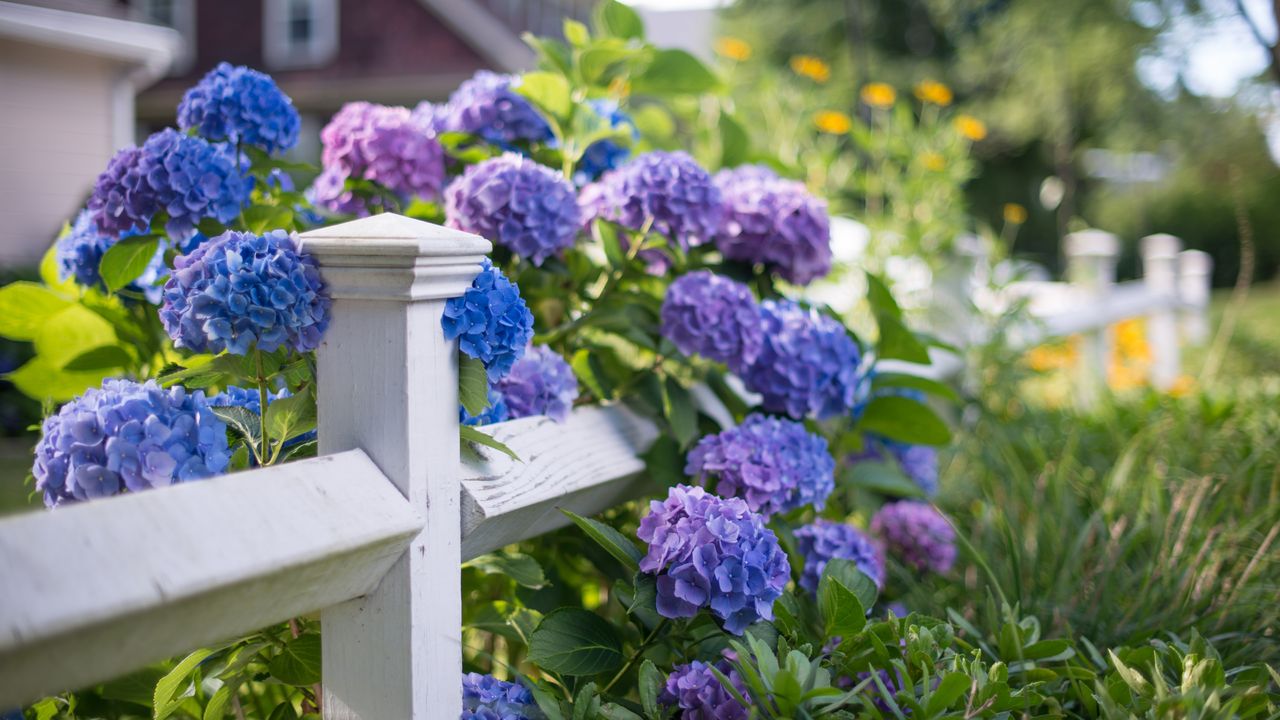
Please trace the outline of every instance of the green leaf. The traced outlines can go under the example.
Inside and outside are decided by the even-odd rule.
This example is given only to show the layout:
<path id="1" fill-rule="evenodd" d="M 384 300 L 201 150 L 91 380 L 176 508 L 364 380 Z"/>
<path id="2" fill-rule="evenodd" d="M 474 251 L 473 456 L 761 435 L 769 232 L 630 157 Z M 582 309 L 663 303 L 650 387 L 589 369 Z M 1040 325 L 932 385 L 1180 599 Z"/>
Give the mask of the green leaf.
<path id="1" fill-rule="evenodd" d="M 692 398 L 687 389 L 680 385 L 674 378 L 668 377 L 663 386 L 663 411 L 675 437 L 683 449 L 698 438 L 697 412 L 694 406 Z"/>
<path id="2" fill-rule="evenodd" d="M 238 692 L 241 682 L 241 678 L 236 678 L 224 683 L 210 698 L 204 709 L 203 720 L 219 720 L 225 716 L 227 708 L 232 698 Z"/>
<path id="3" fill-rule="evenodd" d="M 886 396 L 872 399 L 859 422 L 859 428 L 865 432 L 872 432 L 896 441 L 913 444 L 944 445 L 950 441 L 951 433 L 948 427 L 928 406 L 909 398 L 898 396 Z"/>
<path id="4" fill-rule="evenodd" d="M 529 688 L 539 709 L 550 720 L 564 720 L 564 712 L 558 700 L 558 696 L 545 681 L 525 684 Z"/>
<path id="5" fill-rule="evenodd" d="M 664 488 L 687 481 L 684 472 L 685 463 L 684 454 L 681 450 L 677 441 L 667 435 L 663 435 L 658 437 L 646 452 L 642 456 L 646 463 L 646 472 L 655 483 Z"/>
<path id="6" fill-rule="evenodd" d="M 514 89 L 552 117 L 558 120 L 566 119 L 572 111 L 572 105 L 570 87 L 567 80 L 561 75 L 543 71 L 524 73 L 519 83 Z"/>
<path id="7" fill-rule="evenodd" d="M 463 425 L 459 427 L 461 441 L 475 443 L 501 452 L 516 461 L 520 461 L 519 456 L 508 446 L 489 435 L 472 426 Z"/>
<path id="8" fill-rule="evenodd" d="M 246 227 L 255 234 L 261 234 L 278 229 L 291 230 L 293 225 L 293 210 L 287 206 L 273 205 L 254 205 L 244 210 L 243 214 Z"/>
<path id="9" fill-rule="evenodd" d="M 57 255 L 57 243 L 55 242 L 45 252 L 38 268 L 40 279 L 48 289 L 66 296 L 71 296 L 77 293 L 75 280 L 73 276 L 62 280 L 60 264 Z M 70 225 L 64 222 L 64 227 L 59 239 L 70 232 Z"/>
<path id="10" fill-rule="evenodd" d="M 269 663 L 268 670 L 273 677 L 289 685 L 300 686 L 312 685 L 321 681 L 321 635 L 313 633 L 301 635 L 289 641 L 280 652 Z"/>
<path id="11" fill-rule="evenodd" d="M 1025 659 L 1032 660 L 1042 660 L 1050 658 L 1064 660 L 1074 655 L 1074 651 L 1071 646 L 1069 641 L 1062 639 L 1038 641 L 1023 648 L 1022 654 Z"/>
<path id="12" fill-rule="evenodd" d="M 474 568 L 486 574 L 505 575 L 520 585 L 532 589 L 538 589 L 546 586 L 548 582 L 541 566 L 533 557 L 519 553 L 499 553 L 482 555 L 463 564 L 463 567 Z"/>
<path id="13" fill-rule="evenodd" d="M 214 414 L 224 421 L 238 437 L 244 440 L 256 451 L 261 443 L 261 423 L 259 415 L 245 407 L 237 406 L 211 407 Z"/>
<path id="14" fill-rule="evenodd" d="M 721 167 L 733 167 L 746 161 L 749 157 L 750 143 L 749 136 L 740 122 L 728 112 L 721 111 L 719 119 L 719 128 L 721 147 Z"/>
<path id="15" fill-rule="evenodd" d="M 862 630 L 866 623 L 866 610 L 856 594 L 837 578 L 824 571 L 819 584 L 818 599 L 819 608 L 827 637 L 841 636 L 844 640 L 848 640 Z"/>
<path id="16" fill-rule="evenodd" d="M 474 417 L 482 414 L 489 406 L 489 399 L 488 395 L 489 387 L 486 370 L 482 361 L 459 351 L 459 400 L 468 413 Z"/>
<path id="17" fill-rule="evenodd" d="M 570 362 L 571 367 L 580 382 L 600 400 L 607 400 L 612 399 L 612 387 L 596 354 L 588 349 L 584 348 L 575 352 Z"/>
<path id="18" fill-rule="evenodd" d="M 874 314 L 879 318 L 881 314 L 901 320 L 902 316 L 901 310 L 888 287 L 880 277 L 869 272 L 865 274 L 868 287 L 867 300 Z"/>
<path id="19" fill-rule="evenodd" d="M 594 16 L 594 23 L 598 33 L 624 39 L 643 39 L 645 32 L 643 21 L 639 15 L 630 7 L 616 0 L 605 0 L 597 5 Z"/>
<path id="20" fill-rule="evenodd" d="M 639 671 L 639 677 L 638 690 L 646 716 L 650 718 L 657 718 L 661 717 L 658 704 L 658 699 L 664 686 L 665 680 L 663 675 L 650 660 L 646 659 L 642 664 Z"/>
<path id="21" fill-rule="evenodd" d="M 161 371 L 159 381 L 162 386 L 167 388 L 179 383 L 189 388 L 203 388 L 213 385 L 238 384 L 246 378 L 245 358 L 225 353 L 212 357 L 206 355 L 186 359 L 190 365 L 186 368 L 172 366 Z"/>
<path id="22" fill-rule="evenodd" d="M 913 389 L 951 401 L 958 402 L 960 398 L 957 392 L 950 385 L 933 379 L 920 376 L 902 373 L 880 373 L 873 378 L 872 387 L 876 389 L 888 387 Z"/>
<path id="23" fill-rule="evenodd" d="M 597 693 L 597 688 L 595 682 L 589 682 L 578 690 L 573 702 L 573 709 L 572 720 L 592 720 L 597 717 L 601 701 Z"/>
<path id="24" fill-rule="evenodd" d="M 271 713 L 267 720 L 298 720 L 298 716 L 291 702 L 286 700 L 275 708 Z"/>
<path id="25" fill-rule="evenodd" d="M 34 339 L 34 346 L 37 353 L 54 367 L 66 369 L 67 364 L 82 354 L 103 346 L 118 344 L 115 328 L 105 318 L 82 305 L 72 304 L 47 319 Z"/>
<path id="26" fill-rule="evenodd" d="M 626 254 L 622 248 L 620 240 L 618 227 L 614 224 L 601 219 L 596 219 L 592 224 L 592 233 L 601 244 L 607 259 L 612 267 L 616 269 L 624 269 L 627 264 Z"/>
<path id="27" fill-rule="evenodd" d="M 867 575 L 859 569 L 854 561 L 841 558 L 835 558 L 827 563 L 822 574 L 836 579 L 855 594 L 864 608 L 869 609 L 873 607 L 878 597 L 879 592 L 875 582 Z"/>
<path id="28" fill-rule="evenodd" d="M 1151 696 L 1152 688 L 1150 684 L 1142 674 L 1126 665 L 1112 650 L 1108 650 L 1108 655 L 1119 676 L 1133 692 L 1142 697 Z"/>
<path id="29" fill-rule="evenodd" d="M 265 420 L 269 435 L 275 442 L 282 442 L 315 429 L 317 420 L 315 399 L 309 389 L 290 396 L 270 401 L 266 410 Z"/>
<path id="30" fill-rule="evenodd" d="M 876 347 L 878 359 L 898 359 L 917 364 L 930 364 L 930 358 L 927 347 L 907 327 L 900 318 L 885 314 L 876 314 L 879 336 Z"/>
<path id="31" fill-rule="evenodd" d="M 0 336 L 15 340 L 26 341 L 34 340 L 49 318 L 72 305 L 72 302 L 56 294 L 36 283 L 25 281 L 18 281 L 0 288 Z"/>
<path id="32" fill-rule="evenodd" d="M 66 363 L 62 369 L 68 371 L 82 371 L 107 370 L 126 367 L 132 362 L 132 358 L 124 348 L 118 345 L 104 345 L 86 351 L 78 355 Z"/>
<path id="33" fill-rule="evenodd" d="M 152 666 L 106 683 L 100 688 L 99 693 L 104 698 L 137 704 L 149 710 L 152 706 L 156 684 L 166 674 L 163 668 Z"/>
<path id="34" fill-rule="evenodd" d="M 568 517 L 592 539 L 596 542 L 612 556 L 633 572 L 639 571 L 639 561 L 643 556 L 640 550 L 634 544 L 615 528 L 593 519 L 583 517 L 569 510 L 561 508 L 561 512 Z"/>
<path id="35" fill-rule="evenodd" d="M 559 608 L 545 617 L 531 636 L 528 660 L 544 670 L 570 676 L 592 675 L 615 671 L 623 664 L 622 644 L 615 628 L 602 618 L 588 611 L 576 608 Z"/>
<path id="36" fill-rule="evenodd" d="M 81 394 L 88 388 L 99 386 L 105 377 L 112 374 L 112 370 L 68 371 L 54 367 L 45 358 L 37 356 L 4 377 L 12 383 L 24 394 L 36 400 L 48 400 L 58 402 L 69 400 Z"/>
<path id="37" fill-rule="evenodd" d="M 154 720 L 164 720 L 176 710 L 179 703 L 172 702 L 177 691 L 188 684 L 188 678 L 191 674 L 200 664 L 214 653 L 217 649 L 201 649 L 190 653 L 156 683 L 152 703 L 154 710 Z"/>
<path id="38" fill-rule="evenodd" d="M 699 94 L 709 92 L 718 88 L 720 82 L 716 75 L 694 56 L 684 50 L 674 49 L 659 50 L 643 73 L 633 81 L 633 92 L 638 94 L 661 95 L 684 94 Z"/>
<path id="39" fill-rule="evenodd" d="M 846 469 L 840 476 L 841 484 L 861 488 L 896 497 L 923 497 L 924 491 L 907 477 L 896 463 L 871 460 L 861 460 Z"/>
<path id="40" fill-rule="evenodd" d="M 925 712 L 929 716 L 935 716 L 949 708 L 964 695 L 965 691 L 973 684 L 969 677 L 963 672 L 951 672 L 944 676 L 930 695 Z"/>
<path id="41" fill-rule="evenodd" d="M 576 47 L 580 47 L 587 44 L 590 40 L 590 34 L 586 26 L 582 23 L 571 18 L 566 17 L 563 22 L 563 33 L 566 40 L 572 45 Z"/>
<path id="42" fill-rule="evenodd" d="M 146 269 L 156 255 L 160 239 L 152 235 L 122 238 L 103 253 L 99 268 L 101 276 L 108 289 L 114 292 L 124 287 L 139 277 Z"/>

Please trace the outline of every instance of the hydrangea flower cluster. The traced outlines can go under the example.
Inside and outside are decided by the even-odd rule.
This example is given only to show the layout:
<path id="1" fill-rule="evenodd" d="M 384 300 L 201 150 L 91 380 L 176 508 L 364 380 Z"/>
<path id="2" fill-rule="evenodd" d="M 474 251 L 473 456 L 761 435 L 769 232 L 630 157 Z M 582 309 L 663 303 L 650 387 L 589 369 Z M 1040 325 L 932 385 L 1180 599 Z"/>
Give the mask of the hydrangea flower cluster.
<path id="1" fill-rule="evenodd" d="M 323 171 L 313 186 L 314 202 L 334 211 L 360 214 L 368 212 L 363 201 L 345 188 L 346 179 L 374 180 L 404 200 L 416 197 L 432 199 L 439 197 L 445 176 L 444 151 L 431 130 L 413 119 L 408 108 L 383 106 L 364 102 L 353 102 L 345 105 L 321 131 Z"/>
<path id="2" fill-rule="evenodd" d="M 804 569 L 799 583 L 801 587 L 811 592 L 816 592 L 823 572 L 828 562 L 833 559 L 853 560 L 857 568 L 873 580 L 878 587 L 883 587 L 885 576 L 885 563 L 883 550 L 866 534 L 847 524 L 819 519 L 812 523 L 796 529 L 793 533 L 797 543 L 797 548 L 804 558 Z"/>
<path id="3" fill-rule="evenodd" d="M 209 398 L 208 402 L 211 407 L 242 407 L 258 415 L 262 414 L 261 399 L 257 388 L 244 388 L 237 386 L 227 386 L 219 393 Z M 277 400 L 291 396 L 291 392 L 283 388 L 274 394 L 268 393 L 268 405 Z"/>
<path id="4" fill-rule="evenodd" d="M 889 552 L 905 564 L 919 571 L 930 571 L 944 573 L 950 570 L 956 558 L 955 531 L 947 520 L 929 503 L 910 500 L 902 500 L 886 504 L 873 517 L 870 530 L 884 541 Z"/>
<path id="5" fill-rule="evenodd" d="M 244 66 L 234 66 L 222 61 L 194 86 L 188 89 L 178 107 L 177 118 L 179 127 L 184 130 L 194 130 L 205 139 L 256 146 L 270 153 L 284 152 L 297 144 L 300 118 L 289 97 L 283 93 L 270 76 Z"/>
<path id="6" fill-rule="evenodd" d="M 611 139 L 603 139 L 592 143 L 584 152 L 575 171 L 575 181 L 581 185 L 598 177 L 603 173 L 621 166 L 630 156 L 630 147 Z M 639 139 L 639 132 L 629 115 L 622 111 L 616 101 L 609 99 L 596 99 L 588 101 L 587 105 L 589 109 L 608 122 L 610 129 L 629 129 L 633 142 Z"/>
<path id="7" fill-rule="evenodd" d="M 752 511 L 768 516 L 812 504 L 820 510 L 834 489 L 834 464 L 825 438 L 811 433 L 800 423 L 753 413 L 738 426 L 702 438 L 688 456 L 685 472 L 705 486 L 715 479 L 714 491 L 721 497 L 742 497 Z"/>
<path id="8" fill-rule="evenodd" d="M 661 310 L 661 333 L 687 355 L 696 354 L 727 365 L 737 373 L 754 362 L 760 351 L 763 341 L 763 329 L 760 318 L 760 309 L 749 289 L 743 284 L 702 269 L 682 276 L 669 285 Z"/>
<path id="9" fill-rule="evenodd" d="M 69 231 L 56 241 L 55 250 L 60 280 L 72 279 L 82 287 L 106 289 L 100 273 L 100 263 L 105 252 L 117 242 L 116 238 L 99 232 L 88 210 L 82 210 L 77 216 Z M 167 273 L 164 257 L 165 246 L 162 242 L 158 247 L 155 255 L 141 275 L 126 288 L 144 295 L 149 303 L 159 304 L 162 288 L 155 283 Z"/>
<path id="10" fill-rule="evenodd" d="M 487 425 L 505 421 L 511 418 L 508 406 L 502 394 L 491 386 L 488 391 L 488 406 L 478 415 L 473 416 L 460 403 L 460 424 L 474 426 Z"/>
<path id="11" fill-rule="evenodd" d="M 249 198 L 251 185 L 243 175 L 230 148 L 167 128 L 150 136 L 141 148 L 126 148 L 117 153 L 97 180 L 88 204 L 100 231 L 117 236 L 129 231 L 146 232 L 155 213 L 164 211 L 169 218 L 165 228 L 172 236 L 188 235 L 202 219 L 213 218 L 224 224 L 233 221 Z"/>
<path id="12" fill-rule="evenodd" d="M 458 339 L 461 350 L 484 363 L 492 383 L 508 375 L 516 361 L 523 357 L 533 333 L 533 318 L 517 287 L 486 258 L 480 272 L 462 296 L 447 300 L 441 323 L 447 340 Z"/>
<path id="13" fill-rule="evenodd" d="M 859 380 L 858 368 L 861 354 L 857 345 L 838 321 L 788 300 L 768 300 L 761 304 L 764 338 L 758 359 L 745 372 L 742 378 L 748 389 L 761 395 L 763 407 L 772 412 L 786 413 L 797 420 L 811 416 L 820 419 L 848 414 L 853 407 Z"/>
<path id="14" fill-rule="evenodd" d="M 540 720 L 543 716 L 537 706 L 531 691 L 521 684 L 499 680 L 490 675 L 483 675 L 472 672 L 463 675 L 462 684 L 463 710 L 460 720 Z"/>
<path id="15" fill-rule="evenodd" d="M 828 273 L 832 263 L 829 221 L 825 202 L 809 193 L 802 183 L 781 178 L 764 166 L 744 166 L 716 173 L 715 182 L 722 195 L 725 212 L 724 220 L 715 238 L 716 245 L 726 258 L 764 265 L 789 282 L 803 285 Z"/>
<path id="16" fill-rule="evenodd" d="M 217 475 L 226 469 L 230 456 L 225 424 L 211 411 L 202 391 L 190 392 L 179 386 L 163 390 L 153 379 L 143 383 L 109 378 L 99 388 L 90 388 L 83 395 L 63 405 L 58 414 L 45 418 L 32 472 L 48 507 L 113 495 L 125 491 L 139 491 Z"/>
<path id="17" fill-rule="evenodd" d="M 671 488 L 665 501 L 651 500 L 650 513 L 643 518 L 636 534 L 650 546 L 639 567 L 644 572 L 657 575 L 657 611 L 666 618 L 687 618 L 695 616 L 700 608 L 709 608 L 729 632 L 741 635 L 747 626 L 760 619 L 771 620 L 774 601 L 781 595 L 789 576 L 788 561 L 773 532 L 766 527 L 763 518 L 750 510 L 745 501 L 739 498 L 722 499 L 698 487 L 679 485 Z"/>
<path id="18" fill-rule="evenodd" d="M 481 70 L 458 87 L 443 106 L 420 106 L 415 112 L 422 121 L 428 123 L 438 132 L 461 132 L 476 135 L 489 143 L 509 148 L 515 143 L 523 141 L 530 142 L 551 140 L 552 134 L 550 126 L 529 101 L 512 89 L 518 81 L 517 77 Z"/>
<path id="19" fill-rule="evenodd" d="M 231 230 L 197 247 L 192 253 L 177 257 L 171 278 L 164 285 L 164 303 L 159 313 L 161 321 L 176 346 L 200 352 L 247 354 L 252 346 L 269 353 L 283 346 L 302 353 L 316 348 L 329 324 L 330 302 L 314 259 L 300 250 L 294 238 L 280 229 L 260 236 Z"/>
<path id="20" fill-rule="evenodd" d="M 524 357 L 514 363 L 509 374 L 496 382 L 495 387 L 500 392 L 511 419 L 542 415 L 548 416 L 557 422 L 564 422 L 579 394 L 577 379 L 568 363 L 558 353 L 546 346 L 533 346 L 526 351 Z"/>
<path id="21" fill-rule="evenodd" d="M 696 661 L 686 664 L 678 665 L 673 668 L 658 699 L 663 706 L 680 710 L 678 716 L 681 720 L 747 720 L 750 712 L 727 690 L 719 679 L 712 671 L 712 664 Z M 734 686 L 743 697 L 747 697 L 747 690 L 740 675 L 730 662 L 722 659 L 714 664 L 715 669 L 720 671 Z"/>
<path id="22" fill-rule="evenodd" d="M 490 239 L 539 266 L 549 257 L 572 245 L 580 224 L 576 193 L 563 176 L 538 163 L 514 153 L 508 153 L 468 167 L 445 191 L 447 225 Z"/>

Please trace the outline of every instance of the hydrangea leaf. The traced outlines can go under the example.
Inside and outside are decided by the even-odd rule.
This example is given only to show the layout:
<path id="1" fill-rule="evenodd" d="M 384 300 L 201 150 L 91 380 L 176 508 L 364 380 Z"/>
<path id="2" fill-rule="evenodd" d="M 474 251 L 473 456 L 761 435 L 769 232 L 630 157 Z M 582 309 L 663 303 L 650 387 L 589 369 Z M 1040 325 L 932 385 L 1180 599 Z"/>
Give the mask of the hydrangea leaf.
<path id="1" fill-rule="evenodd" d="M 321 635 L 314 633 L 301 635 L 289 641 L 278 655 L 273 658 L 267 667 L 273 677 L 289 685 L 300 686 L 313 685 L 321 680 Z"/>
<path id="2" fill-rule="evenodd" d="M 83 353 L 104 346 L 118 343 L 116 333 L 110 322 L 81 304 L 72 304 L 46 319 L 33 341 L 37 353 L 55 367 L 65 368 L 68 363 Z"/>
<path id="3" fill-rule="evenodd" d="M 577 608 L 560 608 L 547 615 L 532 634 L 528 660 L 544 670 L 570 676 L 592 675 L 615 671 L 623 664 L 622 644 L 615 628 L 596 614 Z"/>
<path id="4" fill-rule="evenodd" d="M 682 447 L 686 447 L 698 437 L 697 413 L 688 390 L 672 378 L 667 378 L 664 384 L 662 397 L 664 414 L 677 440 Z"/>
<path id="5" fill-rule="evenodd" d="M 610 35 L 617 38 L 643 40 L 645 35 L 645 27 L 642 19 L 636 11 L 627 5 L 615 0 L 605 0 L 597 5 L 594 17 L 594 24 L 598 33 Z"/>
<path id="6" fill-rule="evenodd" d="M 921 376 L 902 373 L 878 373 L 873 379 L 872 383 L 873 389 L 877 389 L 890 387 L 916 390 L 948 400 L 959 403 L 960 398 L 955 389 L 945 383 Z"/>
<path id="7" fill-rule="evenodd" d="M 903 443 L 941 446 L 947 444 L 952 437 L 948 427 L 928 406 L 909 398 L 898 396 L 886 396 L 873 399 L 867 406 L 859 422 L 860 430 L 871 432 Z"/>
<path id="8" fill-rule="evenodd" d="M 617 530 L 610 526 L 593 519 L 583 517 L 569 510 L 561 508 L 561 512 L 567 516 L 593 540 L 631 571 L 638 571 L 642 552 L 629 540 Z"/>
<path id="9" fill-rule="evenodd" d="M 686 51 L 677 49 L 665 49 L 656 52 L 653 60 L 642 74 L 634 79 L 632 86 L 635 93 L 652 95 L 695 94 L 708 92 L 717 88 L 721 84 L 716 75 L 694 56 Z"/>
<path id="10" fill-rule="evenodd" d="M 533 557 L 519 553 L 494 553 L 480 556 L 465 563 L 462 566 L 474 568 L 485 574 L 505 575 L 521 586 L 532 589 L 538 589 L 547 585 L 548 581 L 541 566 Z"/>
<path id="11" fill-rule="evenodd" d="M 107 370 L 126 367 L 132 362 L 132 358 L 125 348 L 119 345 L 111 344 L 93 348 L 79 354 L 62 366 L 63 371 L 82 371 Z"/>
<path id="12" fill-rule="evenodd" d="M 160 241 L 158 237 L 153 235 L 141 235 L 122 239 L 103 254 L 99 270 L 103 281 L 111 292 L 118 291 L 142 275 L 156 254 Z"/>
<path id="13" fill-rule="evenodd" d="M 520 461 L 519 456 L 508 446 L 485 433 L 472 426 L 462 425 L 459 427 L 460 435 L 460 439 L 465 442 L 470 442 L 485 446 L 499 451 L 516 461 Z"/>
<path id="14" fill-rule="evenodd" d="M 25 281 L 18 281 L 0 288 L 0 336 L 15 340 L 26 341 L 34 340 L 50 317 L 72 305 L 70 301 L 36 283 Z"/>
<path id="15" fill-rule="evenodd" d="M 184 687 L 187 683 L 190 675 L 202 662 L 215 653 L 218 649 L 201 649 L 193 652 L 184 658 L 168 673 L 156 683 L 152 701 L 152 706 L 154 710 L 154 720 L 163 720 L 177 710 L 180 702 L 174 702 L 174 697 L 180 688 Z"/>
<path id="16" fill-rule="evenodd" d="M 237 436 L 245 441 L 248 446 L 256 450 L 261 444 L 260 417 L 250 409 L 238 406 L 211 407 L 213 412 L 227 424 Z"/>
<path id="17" fill-rule="evenodd" d="M 269 436 L 279 443 L 315 429 L 316 425 L 316 403 L 309 389 L 291 396 L 278 399 L 268 404 L 265 420 Z"/>
<path id="18" fill-rule="evenodd" d="M 572 110 L 569 82 L 562 76 L 554 73 L 538 71 L 523 74 L 520 83 L 512 89 L 526 98 L 553 118 L 560 119 L 568 118 Z"/>
<path id="19" fill-rule="evenodd" d="M 37 356 L 4 377 L 24 394 L 36 400 L 67 401 L 79 395 L 89 388 L 99 385 L 105 377 L 111 374 L 112 370 L 70 371 L 57 368 L 44 358 Z"/>
<path id="20" fill-rule="evenodd" d="M 489 383 L 483 361 L 459 352 L 459 398 L 462 405 L 471 416 L 480 416 L 489 406 Z"/>
<path id="21" fill-rule="evenodd" d="M 924 496 L 924 491 L 904 474 L 896 463 L 871 460 L 862 460 L 845 469 L 840 476 L 840 485 L 865 489 L 894 497 L 916 498 Z"/>

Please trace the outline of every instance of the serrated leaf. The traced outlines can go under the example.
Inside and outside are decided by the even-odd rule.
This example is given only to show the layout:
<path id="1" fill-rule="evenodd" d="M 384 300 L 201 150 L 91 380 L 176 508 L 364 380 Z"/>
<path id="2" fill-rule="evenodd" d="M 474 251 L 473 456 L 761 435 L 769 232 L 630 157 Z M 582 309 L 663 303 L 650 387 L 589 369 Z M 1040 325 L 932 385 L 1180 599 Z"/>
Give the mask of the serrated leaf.
<path id="1" fill-rule="evenodd" d="M 203 720 L 220 720 L 225 717 L 226 711 L 231 700 L 238 691 L 242 680 L 240 677 L 226 682 L 210 697 L 203 714 Z"/>
<path id="2" fill-rule="evenodd" d="M 459 398 L 462 405 L 472 417 L 480 416 L 489 406 L 489 386 L 487 372 L 482 361 L 459 351 Z"/>
<path id="3" fill-rule="evenodd" d="M 840 637 L 846 640 L 851 638 L 863 629 L 866 623 L 866 610 L 852 590 L 833 578 L 824 573 L 819 585 L 818 597 L 819 607 L 827 637 Z"/>
<path id="4" fill-rule="evenodd" d="M 178 703 L 172 702 L 178 690 L 189 683 L 188 679 L 191 674 L 200 664 L 214 653 L 216 649 L 199 649 L 186 656 L 170 671 L 157 681 L 152 702 L 154 720 L 163 720 L 173 713 L 177 708 Z"/>
<path id="5" fill-rule="evenodd" d="M 281 442 L 298 436 L 315 429 L 317 420 L 315 399 L 309 390 L 271 401 L 265 411 L 265 420 L 269 436 L 276 442 Z"/>
<path id="6" fill-rule="evenodd" d="M 0 288 L 0 336 L 15 340 L 26 341 L 34 340 L 48 319 L 57 313 L 72 305 L 71 301 L 35 283 L 26 281 L 18 281 Z"/>
<path id="7" fill-rule="evenodd" d="M 621 533 L 612 527 L 596 520 L 583 517 L 569 510 L 561 508 L 561 512 L 567 516 L 593 540 L 631 571 L 635 572 L 639 570 L 639 562 L 643 555 L 637 547 Z"/>
<path id="8" fill-rule="evenodd" d="M 258 448 L 261 442 L 261 421 L 259 416 L 247 408 L 239 406 L 211 407 L 214 414 L 225 422 L 235 435 L 246 441 L 253 448 Z"/>
<path id="9" fill-rule="evenodd" d="M 545 574 L 540 564 L 532 557 L 524 554 L 511 552 L 512 553 L 496 553 L 483 555 L 464 563 L 463 567 L 474 568 L 486 574 L 495 574 L 507 576 L 520 585 L 532 589 L 540 589 L 548 584 Z"/>
<path id="10" fill-rule="evenodd" d="M 519 456 L 508 446 L 489 435 L 472 426 L 462 425 L 459 428 L 461 441 L 475 443 L 501 452 L 516 461 L 520 461 Z"/>
<path id="11" fill-rule="evenodd" d="M 859 422 L 859 428 L 897 441 L 911 444 L 944 445 L 951 441 L 951 433 L 948 427 L 928 406 L 909 398 L 898 396 L 884 396 L 873 399 L 867 406 Z"/>
<path id="12" fill-rule="evenodd" d="M 593 675 L 618 670 L 623 662 L 622 644 L 615 628 L 598 615 L 578 608 L 560 608 L 545 617 L 531 636 L 528 660 L 544 670 L 571 676 Z"/>
<path id="13" fill-rule="evenodd" d="M 100 276 L 110 291 L 115 292 L 131 283 L 141 275 L 156 256 L 160 240 L 157 236 L 145 235 L 121 239 L 109 248 L 102 256 L 99 267 Z"/>
<path id="14" fill-rule="evenodd" d="M 269 662 L 268 669 L 273 677 L 287 684 L 297 686 L 307 686 L 319 682 L 321 678 L 321 635 L 312 633 L 302 635 L 289 641 L 280 652 Z"/>

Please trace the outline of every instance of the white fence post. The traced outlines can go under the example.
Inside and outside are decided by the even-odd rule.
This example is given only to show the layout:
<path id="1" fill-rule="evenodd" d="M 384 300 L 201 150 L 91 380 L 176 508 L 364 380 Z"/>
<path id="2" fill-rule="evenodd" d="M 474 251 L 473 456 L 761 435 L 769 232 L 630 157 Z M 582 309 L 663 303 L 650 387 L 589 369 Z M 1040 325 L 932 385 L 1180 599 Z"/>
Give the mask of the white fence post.
<path id="1" fill-rule="evenodd" d="M 1173 385 L 1180 373 L 1180 346 L 1177 321 L 1178 277 L 1178 254 L 1182 243 L 1177 237 L 1166 234 L 1155 234 L 1143 238 L 1140 243 L 1143 263 L 1143 283 L 1149 291 L 1165 300 L 1154 307 L 1147 317 L 1147 336 L 1153 359 L 1151 381 L 1156 388 L 1166 390 Z"/>
<path id="2" fill-rule="evenodd" d="M 334 299 L 332 323 L 318 352 L 319 440 L 322 455 L 360 447 L 425 519 L 425 526 L 372 594 L 323 610 L 323 715 L 328 720 L 430 720 L 459 717 L 461 710 L 460 474 L 456 343 L 444 340 L 440 319 L 447 298 L 459 296 L 469 286 L 491 244 L 479 237 L 397 215 L 383 214 L 303 234 L 304 247 L 317 258 Z"/>
<path id="3" fill-rule="evenodd" d="M 1178 254 L 1178 294 L 1183 307 L 1182 314 L 1182 326 L 1184 338 L 1190 344 L 1201 344 L 1208 340 L 1209 333 L 1208 310 L 1212 281 L 1213 259 L 1208 253 L 1197 250 L 1185 250 Z"/>
<path id="4" fill-rule="evenodd" d="M 1094 308 L 1103 307 L 1114 283 L 1116 263 L 1119 252 L 1119 241 L 1115 235 L 1099 230 L 1088 230 L 1069 234 L 1065 239 L 1064 247 L 1068 265 L 1068 279 L 1078 291 L 1083 302 Z M 1111 343 L 1109 330 L 1106 325 L 1084 332 L 1078 381 L 1080 402 L 1086 406 L 1095 404 L 1105 389 L 1108 363 L 1111 352 Z"/>

